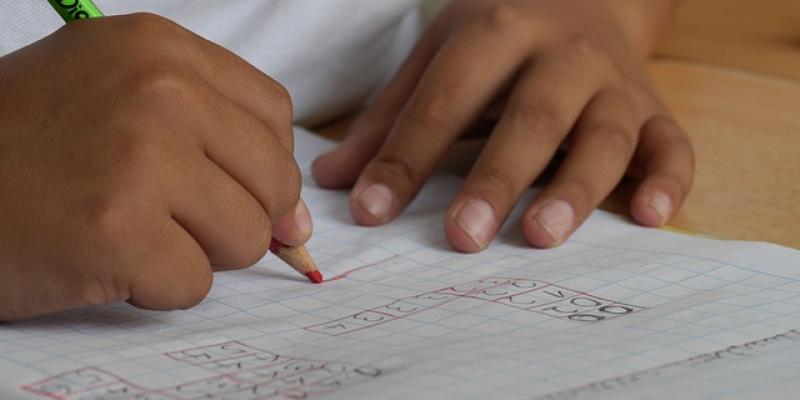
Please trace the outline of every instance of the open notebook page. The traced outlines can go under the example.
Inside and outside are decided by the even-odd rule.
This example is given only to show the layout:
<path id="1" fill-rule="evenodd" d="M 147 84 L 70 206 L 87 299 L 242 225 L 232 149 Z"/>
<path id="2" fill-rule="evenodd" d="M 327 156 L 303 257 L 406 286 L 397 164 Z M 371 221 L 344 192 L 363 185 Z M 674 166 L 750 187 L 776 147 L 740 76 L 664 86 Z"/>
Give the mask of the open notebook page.
<path id="1" fill-rule="evenodd" d="M 517 220 L 511 219 L 494 245 L 477 255 L 457 254 L 448 248 L 441 229 L 442 213 L 459 183 L 457 177 L 436 176 L 399 220 L 379 228 L 356 227 L 349 216 L 346 193 L 320 190 L 306 174 L 303 194 L 315 219 L 315 234 L 309 245 L 329 282 L 314 286 L 270 255 L 248 270 L 215 274 L 215 285 L 205 302 L 187 311 L 157 312 L 138 310 L 126 304 L 87 308 L 0 327 L 0 399 L 135 400 L 351 398 L 390 399 L 481 399 L 680 398 L 684 399 L 778 397 L 800 390 L 800 301 L 800 252 L 769 244 L 710 240 L 637 227 L 622 218 L 598 210 L 566 244 L 554 250 L 534 250 L 523 242 Z M 331 145 L 297 129 L 297 155 L 306 172 L 313 156 Z"/>

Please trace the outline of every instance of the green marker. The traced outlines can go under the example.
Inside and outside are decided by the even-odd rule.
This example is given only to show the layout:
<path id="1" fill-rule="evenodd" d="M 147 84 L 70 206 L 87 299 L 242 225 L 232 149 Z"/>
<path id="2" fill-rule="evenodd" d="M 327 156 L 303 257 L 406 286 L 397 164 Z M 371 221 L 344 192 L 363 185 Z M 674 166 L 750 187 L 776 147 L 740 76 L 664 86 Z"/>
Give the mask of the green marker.
<path id="1" fill-rule="evenodd" d="M 67 23 L 77 20 L 82 19 L 94 18 L 103 16 L 102 13 L 91 0 L 48 0 L 51 5 Z"/>

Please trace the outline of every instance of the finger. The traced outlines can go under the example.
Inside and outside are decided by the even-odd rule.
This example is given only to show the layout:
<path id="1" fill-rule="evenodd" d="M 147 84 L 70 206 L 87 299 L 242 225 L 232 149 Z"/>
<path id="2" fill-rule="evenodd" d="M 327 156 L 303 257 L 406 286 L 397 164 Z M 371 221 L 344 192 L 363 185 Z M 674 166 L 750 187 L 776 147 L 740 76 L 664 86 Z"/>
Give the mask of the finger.
<path id="1" fill-rule="evenodd" d="M 295 207 L 290 212 L 283 216 L 278 218 L 272 227 L 272 236 L 282 243 L 291 246 L 298 246 L 304 244 L 310 237 L 313 229 L 312 222 L 309 211 L 304 201 L 300 199 Z"/>
<path id="2" fill-rule="evenodd" d="M 191 63 L 190 67 L 194 70 L 208 83 L 226 97 L 259 119 L 279 140 L 282 145 L 287 148 L 289 152 L 293 152 L 293 135 L 292 131 L 293 109 L 290 95 L 284 87 L 264 73 L 240 57 L 226 49 L 206 39 L 191 33 L 197 39 L 192 41 L 202 61 Z"/>
<path id="3" fill-rule="evenodd" d="M 523 191 L 530 185 L 546 166 L 568 133 L 597 86 L 574 64 L 554 59 L 525 69 L 513 90 L 499 122 L 476 163 L 448 209 L 445 220 L 445 231 L 450 244 L 459 251 L 472 252 L 482 250 L 492 239 Z"/>
<path id="4" fill-rule="evenodd" d="M 695 159 L 691 144 L 688 137 L 676 123 L 669 116 L 659 115 L 650 119 L 642 129 L 642 137 L 635 156 L 637 164 L 644 166 L 644 177 L 631 202 L 631 214 L 636 221 L 645 226 L 662 226 L 681 207 L 693 183 Z"/>
<path id="5" fill-rule="evenodd" d="M 337 148 L 318 157 L 312 165 L 313 176 L 320 186 L 328 188 L 344 188 L 352 185 L 365 166 L 378 150 L 388 134 L 398 115 L 412 93 L 416 84 L 441 45 L 444 35 L 439 25 L 432 25 L 421 38 L 389 84 L 378 94 L 373 102 L 357 118 L 351 126 L 345 139 Z"/>
<path id="6" fill-rule="evenodd" d="M 140 251 L 127 259 L 130 276 L 125 280 L 129 282 L 130 303 L 143 309 L 162 310 L 185 309 L 200 303 L 210 290 L 213 279 L 210 263 L 203 250 L 195 239 L 177 222 L 167 216 L 163 228 L 159 230 L 160 236 L 151 238 L 151 242 L 135 247 Z"/>
<path id="7" fill-rule="evenodd" d="M 200 244 L 215 270 L 242 268 L 252 265 L 265 255 L 269 246 L 271 235 L 271 224 L 269 216 L 259 202 L 243 187 L 214 162 L 203 155 L 185 158 L 186 168 L 173 168 L 181 174 L 166 178 L 172 183 L 168 201 L 173 218 Z M 187 169 L 193 172 L 189 177 L 184 173 Z"/>
<path id="8" fill-rule="evenodd" d="M 612 89 L 601 92 L 589 103 L 573 131 L 573 140 L 568 154 L 554 179 L 536 198 L 526 211 L 523 220 L 523 232 L 528 242 L 538 247 L 551 247 L 562 243 L 591 213 L 619 182 L 627 169 L 636 147 L 641 118 L 629 96 L 624 92 Z"/>
<path id="9" fill-rule="evenodd" d="M 208 158 L 212 160 L 251 194 L 260 204 L 270 217 L 277 217 L 284 214 L 298 202 L 301 179 L 299 169 L 292 155 L 269 128 L 247 111 L 206 85 L 198 85 L 193 90 L 201 92 L 194 96 L 197 113 L 188 116 L 191 120 L 179 121 L 200 133 L 203 148 Z M 195 115 L 203 115 L 208 117 L 200 119 Z"/>
<path id="10" fill-rule="evenodd" d="M 351 212 L 358 223 L 366 225 L 375 225 L 387 222 L 399 213 L 415 196 L 424 181 L 450 144 L 492 100 L 505 81 L 511 76 L 523 61 L 523 41 L 513 42 L 503 46 L 497 46 L 494 35 L 485 35 L 483 31 L 475 29 L 452 38 L 444 45 L 426 70 L 379 152 L 364 169 L 351 194 L 350 201 Z M 469 62 L 476 59 L 486 60 L 483 62 Z"/>

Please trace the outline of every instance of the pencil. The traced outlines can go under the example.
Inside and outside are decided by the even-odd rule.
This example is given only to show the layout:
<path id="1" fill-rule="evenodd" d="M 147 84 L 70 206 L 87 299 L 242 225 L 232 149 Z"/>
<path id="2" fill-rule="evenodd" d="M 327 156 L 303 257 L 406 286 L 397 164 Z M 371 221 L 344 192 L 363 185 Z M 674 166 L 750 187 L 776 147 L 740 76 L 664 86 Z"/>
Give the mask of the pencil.
<path id="1" fill-rule="evenodd" d="M 291 267 L 301 274 L 305 276 L 312 282 L 316 284 L 322 283 L 324 279 L 306 248 L 303 246 L 295 246 L 297 247 L 287 246 L 273 238 L 269 249 L 272 252 Z"/>
<path id="2" fill-rule="evenodd" d="M 286 246 L 273 238 L 269 249 L 277 256 L 294 269 L 305 276 L 312 282 L 316 284 L 323 282 L 323 277 L 317 268 L 309 253 L 304 246 L 296 246 L 298 247 Z M 76 20 L 101 17 L 104 16 L 99 9 L 91 0 L 47 0 L 50 4 L 61 17 L 68 23 Z"/>
<path id="3" fill-rule="evenodd" d="M 102 13 L 91 0 L 48 0 L 51 5 L 55 10 L 67 23 L 81 19 L 94 18 L 103 16 Z"/>

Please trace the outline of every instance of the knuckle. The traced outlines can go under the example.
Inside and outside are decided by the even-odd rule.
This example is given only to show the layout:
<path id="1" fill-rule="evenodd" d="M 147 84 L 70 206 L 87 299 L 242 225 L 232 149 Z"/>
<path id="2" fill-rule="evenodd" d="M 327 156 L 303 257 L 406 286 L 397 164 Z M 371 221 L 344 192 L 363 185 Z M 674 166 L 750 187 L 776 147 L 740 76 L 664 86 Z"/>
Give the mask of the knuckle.
<path id="1" fill-rule="evenodd" d="M 489 8 L 483 15 L 482 22 L 485 29 L 495 32 L 506 32 L 520 25 L 526 23 L 523 16 L 524 9 L 518 5 L 507 2 L 499 2 L 489 7 Z"/>
<path id="2" fill-rule="evenodd" d="M 287 118 L 291 122 L 293 110 L 293 103 L 289 91 L 282 85 L 276 81 L 270 79 L 267 89 L 267 91 L 273 102 L 275 108 L 280 112 L 281 116 L 289 117 Z"/>
<path id="3" fill-rule="evenodd" d="M 508 111 L 508 117 L 512 120 L 513 124 L 525 130 L 538 135 L 549 135 L 553 137 L 561 137 L 559 132 L 560 122 L 559 114 L 555 107 L 551 106 L 528 103 L 519 103 L 511 105 Z"/>
<path id="4" fill-rule="evenodd" d="M 695 156 L 694 147 L 689 136 L 671 116 L 667 115 L 659 115 L 650 119 L 644 126 L 643 131 L 647 134 L 660 136 L 664 144 L 663 148 L 668 149 L 678 156 L 685 159 L 693 169 L 695 164 Z"/>
<path id="5" fill-rule="evenodd" d="M 573 204 L 579 205 L 581 210 L 588 210 L 594 208 L 593 205 L 599 200 L 596 200 L 599 195 L 594 183 L 585 177 L 572 177 L 561 183 L 561 189 L 568 194 Z"/>
<path id="6" fill-rule="evenodd" d="M 525 184 L 520 182 L 509 174 L 506 170 L 495 167 L 489 167 L 483 169 L 477 173 L 476 180 L 484 187 L 483 191 L 488 192 L 492 197 L 502 201 L 505 206 L 510 208 L 514 200 Z"/>
<path id="7" fill-rule="evenodd" d="M 636 147 L 637 141 L 636 135 L 628 129 L 626 129 L 620 124 L 613 122 L 604 122 L 590 128 L 590 132 L 602 138 L 605 142 L 618 151 L 623 154 L 632 153 Z"/>
<path id="8" fill-rule="evenodd" d="M 273 131 L 281 143 L 287 146 L 290 150 L 293 149 L 294 143 L 292 130 L 293 118 L 293 101 L 288 91 L 285 87 L 274 81 L 270 80 L 271 83 L 267 91 L 269 97 L 269 102 L 275 110 L 276 119 Z"/>
<path id="9" fill-rule="evenodd" d="M 591 37 L 584 33 L 576 33 L 559 42 L 558 45 L 550 50 L 553 54 L 557 54 L 559 61 L 565 65 L 580 66 L 582 69 L 595 71 L 595 75 L 607 79 L 626 77 L 621 80 L 628 80 L 627 76 L 630 75 L 627 71 L 623 71 L 618 64 L 612 60 L 607 50 L 597 43 L 597 39 Z"/>
<path id="10" fill-rule="evenodd" d="M 132 68 L 124 79 L 126 88 L 131 100 L 139 106 L 151 109 L 160 113 L 167 112 L 182 104 L 193 104 L 199 100 L 197 82 L 189 74 L 180 68 L 167 63 L 143 62 L 140 66 Z"/>
<path id="11" fill-rule="evenodd" d="M 594 60 L 598 60 L 603 58 L 603 53 L 598 48 L 593 39 L 583 33 L 577 33 L 567 38 L 565 43 L 562 47 L 571 58 L 576 62 L 583 63 L 590 62 Z"/>
<path id="12" fill-rule="evenodd" d="M 442 90 L 428 92 L 421 95 L 412 115 L 417 123 L 423 128 L 433 130 L 443 129 L 451 121 L 450 114 L 450 109 L 453 102 L 450 95 Z"/>
<path id="13" fill-rule="evenodd" d="M 401 182 L 414 185 L 423 180 L 422 174 L 415 169 L 410 161 L 404 158 L 397 156 L 385 156 L 378 158 L 375 162 L 375 169 L 383 175 L 388 175 L 393 182 Z"/>
<path id="14" fill-rule="evenodd" d="M 396 112 L 390 111 L 384 104 L 376 103 L 369 107 L 354 120 L 349 130 L 351 132 L 358 132 L 362 140 L 366 138 L 384 137 L 385 133 L 390 131 L 395 121 Z"/>
<path id="15" fill-rule="evenodd" d="M 179 25 L 168 19 L 153 13 L 141 12 L 125 16 L 123 19 L 124 23 L 121 25 L 124 30 L 135 37 L 142 38 L 151 38 L 157 35 L 162 35 L 166 33 L 176 33 L 182 30 Z"/>

